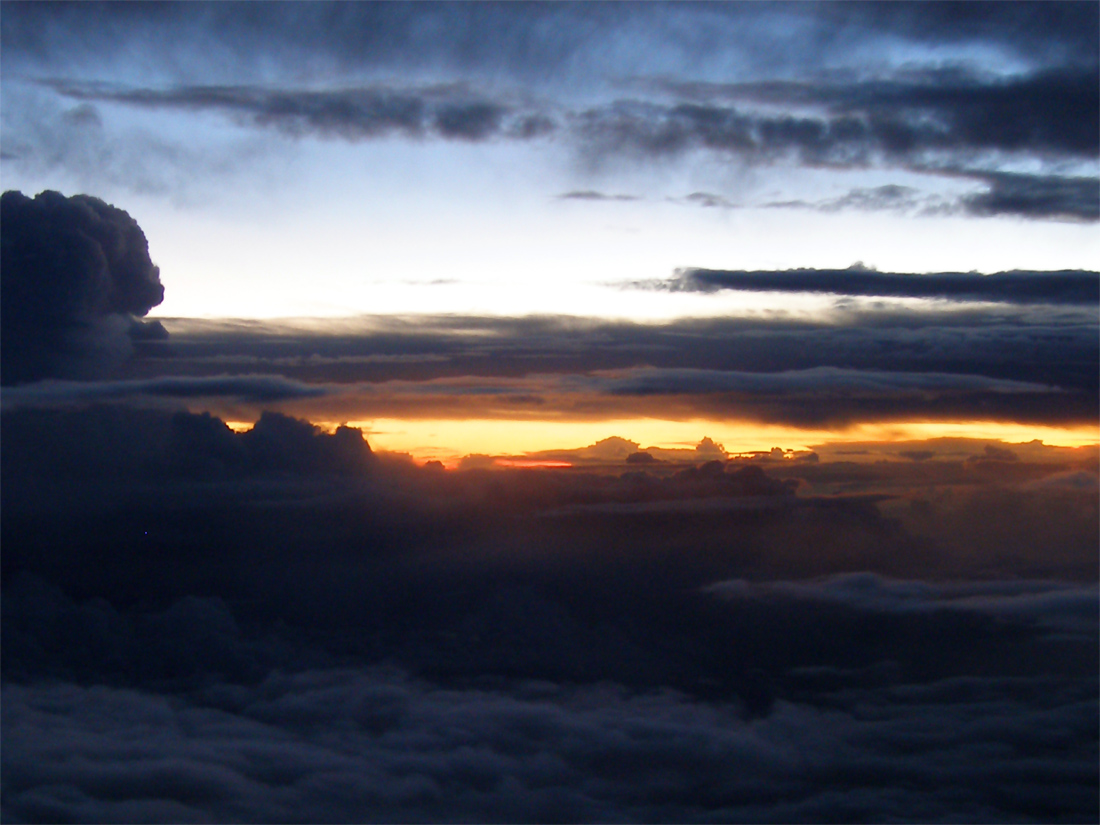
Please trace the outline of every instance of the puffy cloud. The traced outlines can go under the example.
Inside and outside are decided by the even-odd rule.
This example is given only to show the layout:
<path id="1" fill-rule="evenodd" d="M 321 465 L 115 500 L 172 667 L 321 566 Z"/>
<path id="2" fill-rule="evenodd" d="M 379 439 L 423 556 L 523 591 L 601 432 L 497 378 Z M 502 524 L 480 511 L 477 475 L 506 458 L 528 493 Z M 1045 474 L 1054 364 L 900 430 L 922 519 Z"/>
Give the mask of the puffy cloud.
<path id="1" fill-rule="evenodd" d="M 143 325 L 138 319 L 164 299 L 158 269 L 150 260 L 146 238 L 137 223 L 127 213 L 88 195 L 67 198 L 55 192 L 45 191 L 32 199 L 12 190 L 0 198 L 2 242 L 2 380 L 9 385 L 51 376 L 100 371 L 129 353 L 133 340 L 167 337 L 160 324 Z"/>
<path id="2" fill-rule="evenodd" d="M 946 681 L 912 689 L 854 691 L 837 709 L 781 702 L 769 718 L 746 724 L 728 706 L 693 703 L 674 693 L 635 695 L 612 688 L 574 690 L 538 684 L 507 689 L 444 690 L 386 671 L 322 670 L 274 677 L 249 690 L 199 693 L 180 699 L 109 687 L 11 685 L 5 688 L 5 818 L 168 821 L 377 820 L 476 819 L 480 821 L 576 820 L 785 821 L 920 819 L 1090 818 L 1096 809 L 1088 691 L 1077 686 L 1045 696 L 1043 679 Z"/>
<path id="3" fill-rule="evenodd" d="M 235 432 L 214 415 L 152 409 L 133 409 L 120 405 L 94 405 L 89 407 L 20 410 L 4 413 L 5 441 L 4 479 L 33 488 L 41 479 L 112 479 L 150 485 L 179 476 L 218 479 L 284 473 L 300 475 L 363 474 L 372 467 L 372 450 L 359 429 L 340 427 L 330 434 L 305 421 L 266 411 L 249 431 Z"/>
<path id="4" fill-rule="evenodd" d="M 864 612 L 925 612 L 948 611 L 971 612 L 1035 624 L 1048 630 L 1091 635 L 1100 617 L 1100 592 L 1095 585 L 1083 585 L 1054 581 L 1003 581 L 935 583 L 889 579 L 872 573 L 853 573 L 805 582 L 775 582 L 753 583 L 737 580 L 710 585 L 705 591 L 728 598 L 774 598 L 818 601 L 839 604 Z"/>

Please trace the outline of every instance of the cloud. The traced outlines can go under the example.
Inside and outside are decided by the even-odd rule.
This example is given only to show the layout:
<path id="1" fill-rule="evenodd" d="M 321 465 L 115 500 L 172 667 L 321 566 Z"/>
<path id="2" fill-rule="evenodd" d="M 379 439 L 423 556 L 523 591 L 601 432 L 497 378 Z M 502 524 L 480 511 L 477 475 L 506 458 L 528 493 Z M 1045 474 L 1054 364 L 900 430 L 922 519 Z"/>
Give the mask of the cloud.
<path id="1" fill-rule="evenodd" d="M 927 151 L 1023 151 L 1040 155 L 1092 158 L 1100 148 L 1100 95 L 1095 88 L 1093 67 L 1076 67 L 999 77 L 982 77 L 956 69 L 928 69 L 854 82 L 776 80 L 735 84 L 667 83 L 662 88 L 703 101 L 727 100 L 745 103 L 826 108 L 827 117 L 801 117 L 755 118 L 752 149 L 791 148 L 822 160 L 859 159 L 871 151 L 916 162 Z M 679 108 L 685 123 L 733 123 L 722 116 L 733 111 L 706 103 L 693 103 L 694 109 Z M 692 129 L 692 140 L 709 141 L 706 133 Z"/>
<path id="2" fill-rule="evenodd" d="M 933 613 L 937 611 L 971 612 L 991 615 L 1000 619 L 1032 623 L 1051 631 L 1080 633 L 1087 636 L 1093 632 L 1100 615 L 1100 593 L 1095 585 L 1084 586 L 1055 581 L 973 582 L 936 583 L 895 580 L 869 573 L 853 573 L 807 582 L 778 582 L 754 583 L 738 580 L 710 585 L 705 591 L 728 598 L 789 599 L 817 601 L 839 604 L 867 613 Z"/>
<path id="3" fill-rule="evenodd" d="M 1009 65 L 1050 68 L 1096 64 L 1097 14 L 1087 4 L 1023 2 L 1006 6 L 979 4 L 942 8 L 903 3 L 880 8 L 842 5 L 787 7 L 745 5 L 668 7 L 564 6 L 292 7 L 261 15 L 236 6 L 142 8 L 125 6 L 75 7 L 48 13 L 31 4 L 12 6 L 2 38 L 6 70 L 44 62 L 63 62 L 77 67 L 113 65 L 102 58 L 122 36 L 132 54 L 167 58 L 178 69 L 215 74 L 225 66 L 235 73 L 278 72 L 331 77 L 335 73 L 425 73 L 590 84 L 606 75 L 618 78 L 658 73 L 704 77 L 729 77 L 731 67 L 755 75 L 787 76 L 793 72 L 837 67 L 866 68 L 868 51 L 890 66 L 901 46 L 922 58 L 932 45 L 936 60 L 958 60 L 980 52 L 995 55 Z M 204 54 L 215 55 L 210 66 L 195 65 Z"/>
<path id="4" fill-rule="evenodd" d="M 1050 386 L 992 379 L 971 375 L 847 370 L 829 366 L 804 370 L 763 373 L 686 369 L 635 369 L 618 376 L 607 376 L 602 387 L 608 393 L 618 395 L 658 395 L 663 394 L 733 392 L 769 394 L 795 393 L 826 387 L 839 392 L 903 392 L 911 390 L 930 392 L 937 390 L 977 390 L 1006 393 L 1038 393 L 1056 391 Z"/>
<path id="5" fill-rule="evenodd" d="M 45 191 L 32 199 L 12 190 L 1 198 L 3 239 L 2 354 L 3 383 L 10 385 L 50 376 L 101 371 L 129 354 L 135 339 L 167 337 L 159 322 L 144 326 L 138 319 L 164 299 L 158 269 L 150 259 L 145 235 L 128 213 L 85 194 L 67 198 L 57 192 Z"/>
<path id="6" fill-rule="evenodd" d="M 734 208 L 735 204 L 723 197 L 714 193 L 704 192 L 695 192 L 678 199 L 671 199 L 675 202 L 678 202 L 690 205 L 696 205 L 705 208 Z"/>
<path id="7" fill-rule="evenodd" d="M 558 195 L 556 199 L 563 200 L 602 201 L 610 201 L 625 202 L 642 200 L 639 196 L 623 194 L 608 194 L 592 190 L 575 190 Z"/>
<path id="8" fill-rule="evenodd" d="M 851 84 L 768 81 L 739 84 L 656 84 L 656 89 L 684 96 L 670 105 L 656 100 L 622 100 L 573 111 L 559 104 L 564 120 L 537 106 L 509 104 L 455 83 L 420 87 L 369 85 L 331 89 L 277 88 L 249 85 L 191 86 L 157 89 L 58 79 L 40 82 L 88 109 L 90 101 L 120 103 L 147 109 L 220 112 L 259 129 L 272 129 L 294 138 L 309 136 L 357 141 L 393 136 L 477 141 L 544 137 L 560 129 L 590 160 L 623 157 L 645 160 L 705 150 L 733 156 L 746 163 L 769 164 L 792 160 L 802 165 L 861 169 L 878 162 L 920 173 L 968 179 L 988 186 L 988 192 L 963 196 L 956 204 L 926 198 L 925 211 L 959 210 L 974 216 L 1014 215 L 1034 219 L 1098 220 L 1097 178 L 999 172 L 1004 161 L 989 154 L 1016 153 L 1038 161 L 1091 159 L 1097 154 L 1100 103 L 1093 82 L 1095 71 L 1065 71 L 1005 80 L 978 78 L 955 71 L 934 71 Z M 767 206 L 806 206 L 824 211 L 847 209 L 910 209 L 919 204 L 907 187 L 887 185 L 816 203 L 778 201 Z M 697 192 L 685 200 L 706 206 L 729 205 L 722 197 Z M 788 107 L 783 114 L 756 112 L 759 105 Z M 733 99 L 749 108 L 715 104 L 713 98 Z M 826 116 L 805 110 L 825 107 Z M 593 190 L 579 190 L 564 197 L 575 197 Z"/>
<path id="9" fill-rule="evenodd" d="M 688 319 L 658 325 L 562 317 L 490 318 L 473 317 L 363 318 L 331 331 L 277 322 L 232 323 L 166 319 L 172 331 L 171 357 L 147 358 L 142 370 L 194 377 L 221 377 L 228 393 L 235 378 L 264 373 L 293 381 L 278 409 L 293 415 L 325 421 L 379 417 L 515 417 L 531 420 L 550 415 L 589 420 L 605 415 L 651 415 L 677 420 L 714 416 L 803 422 L 814 410 L 837 422 L 923 417 L 977 416 L 981 420 L 1085 423 L 1095 419 L 1100 363 L 1094 307 L 1083 304 L 1000 304 L 918 308 L 841 304 L 820 319 L 779 316 Z M 776 273 L 801 285 L 845 287 L 877 276 L 897 291 L 924 277 L 842 270 Z M 253 418 L 274 402 L 218 403 L 213 394 L 204 408 L 235 420 Z M 1088 273 L 1053 274 L 1051 299 L 1095 288 Z M 1047 288 L 1043 272 L 1018 279 L 1031 296 Z M 30 403 L 40 390 L 29 388 L 4 400 Z M 756 287 L 774 273 L 744 274 Z M 291 396 L 298 388 L 320 393 L 316 398 Z M 288 354 L 308 350 L 308 359 Z M 959 287 L 949 275 L 947 289 Z"/>
<path id="10" fill-rule="evenodd" d="M 970 214 L 982 216 L 1011 215 L 1027 218 L 1057 218 L 1093 221 L 1100 219 L 1100 178 L 1029 175 L 992 172 L 972 175 L 988 184 L 988 191 L 964 197 L 961 203 Z"/>
<path id="11" fill-rule="evenodd" d="M 43 82 L 63 96 L 77 100 L 121 103 L 148 109 L 210 110 L 225 113 L 259 128 L 271 128 L 291 137 L 315 136 L 356 141 L 398 135 L 408 138 L 438 137 L 448 139 L 479 141 L 502 136 L 525 139 L 545 136 L 553 131 L 553 121 L 538 112 L 513 115 L 509 106 L 481 98 L 455 85 L 410 89 L 373 86 L 338 89 L 272 89 L 250 86 L 217 86 L 181 87 L 164 90 L 118 87 L 97 83 L 55 80 Z"/>
<path id="12" fill-rule="evenodd" d="M 945 682 L 898 696 L 884 690 L 861 690 L 836 710 L 784 703 L 766 720 L 744 723 L 728 707 L 693 703 L 675 694 L 633 695 L 612 688 L 572 690 L 555 687 L 444 690 L 386 671 L 319 670 L 265 680 L 260 686 L 219 697 L 216 690 L 180 699 L 109 687 L 11 685 L 5 688 L 5 818 L 168 821 L 377 820 L 476 819 L 480 821 L 580 820 L 797 821 L 967 818 L 993 820 L 1024 816 L 1089 818 L 1096 808 L 1089 791 L 1092 749 L 1087 745 L 1088 697 L 1079 687 L 1041 700 L 1042 680 Z M 1020 777 L 1005 791 L 1004 776 Z"/>
<path id="13" fill-rule="evenodd" d="M 250 433 L 235 434 L 212 416 L 115 406 L 4 413 L 3 530 L 3 817 L 7 820 L 86 818 L 114 821 L 529 819 L 792 821 L 844 818 L 1096 818 L 1097 619 L 1095 489 L 1025 483 L 1096 464 L 1094 455 L 1037 466 L 1027 444 L 992 477 L 963 459 L 982 448 L 959 442 L 943 461 L 714 462 L 691 468 L 625 464 L 638 442 L 611 438 L 586 449 L 618 463 L 615 472 L 511 470 L 441 471 L 374 455 L 368 472 L 340 470 L 340 457 L 368 449 L 356 431 L 323 435 L 307 422 L 267 414 Z M 722 446 L 703 440 L 697 452 L 722 456 Z"/>
<path id="14" fill-rule="evenodd" d="M 886 273 L 857 268 L 844 270 L 801 269 L 777 271 L 742 271 L 693 269 L 678 270 L 676 277 L 666 282 L 656 282 L 653 287 L 670 291 L 713 292 L 726 289 L 750 291 L 809 292 L 842 295 L 908 298 L 931 298 L 960 301 L 992 301 L 1016 304 L 1065 304 L 1091 306 L 1100 301 L 1100 273 L 1084 271 L 1037 272 L 1015 271 L 984 275 L 977 273 L 932 273 L 918 274 Z"/>
<path id="15" fill-rule="evenodd" d="M 834 212 L 852 209 L 875 211 L 887 210 L 908 211 L 917 207 L 921 201 L 916 196 L 916 190 L 911 187 L 889 184 L 871 188 L 854 188 L 842 196 L 811 202 L 801 200 L 772 202 L 764 205 L 770 208 L 801 208 L 812 209 L 823 212 Z M 935 205 L 927 205 L 925 209 L 936 209 Z"/>
<path id="16" fill-rule="evenodd" d="M 220 418 L 200 413 L 99 404 L 65 409 L 30 409 L 5 412 L 3 420 L 12 441 L 6 440 L 4 478 L 16 485 L 24 484 L 33 489 L 41 479 L 85 478 L 152 485 L 176 478 L 229 479 L 287 473 L 303 476 L 362 475 L 372 469 L 373 454 L 360 429 L 343 426 L 328 434 L 311 423 L 270 411 L 263 412 L 251 429 L 235 433 Z"/>
<path id="17" fill-rule="evenodd" d="M 243 372 L 274 372 L 303 381 L 341 384 L 479 376 L 520 377 L 530 374 L 563 374 L 626 369 L 636 367 L 709 369 L 768 373 L 819 367 L 924 373 L 955 372 L 1036 383 L 1097 394 L 1100 369 L 1095 307 L 1000 304 L 992 307 L 973 305 L 911 309 L 843 304 L 820 320 L 781 315 L 679 320 L 659 325 L 570 317 L 532 316 L 520 318 L 433 316 L 410 319 L 367 316 L 334 332 L 276 322 L 236 323 L 166 319 L 173 332 L 172 358 L 159 360 L 157 369 L 185 374 L 224 372 L 232 366 Z M 287 355 L 304 349 L 312 353 L 308 359 Z M 417 360 L 392 360 L 395 351 Z"/>
<path id="18" fill-rule="evenodd" d="M 4 406 L 11 408 L 26 405 L 44 405 L 137 398 L 142 396 L 172 398 L 201 398 L 226 397 L 254 403 L 266 403 L 292 399 L 321 397 L 331 394 L 331 389 L 307 384 L 274 375 L 258 375 L 248 374 L 193 377 L 176 377 L 168 376 L 146 379 L 87 382 L 47 380 L 5 391 Z"/>

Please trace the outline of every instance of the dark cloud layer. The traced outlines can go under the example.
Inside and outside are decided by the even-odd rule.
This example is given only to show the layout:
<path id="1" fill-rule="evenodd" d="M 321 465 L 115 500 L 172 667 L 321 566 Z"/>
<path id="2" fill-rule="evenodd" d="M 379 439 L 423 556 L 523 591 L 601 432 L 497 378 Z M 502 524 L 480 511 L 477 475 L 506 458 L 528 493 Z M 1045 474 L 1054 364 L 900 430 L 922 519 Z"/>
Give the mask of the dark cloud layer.
<path id="1" fill-rule="evenodd" d="M 553 4 L 387 7 L 284 4 L 261 16 L 238 4 L 165 4 L 157 10 L 102 4 L 90 9 L 11 3 L 5 16 L 4 61 L 7 76 L 44 83 L 67 99 L 86 103 L 74 116 L 99 118 L 87 104 L 98 102 L 189 112 L 216 111 L 263 131 L 357 141 L 385 137 L 474 141 L 552 137 L 567 143 L 591 164 L 682 158 L 698 150 L 743 164 L 790 164 L 848 170 L 883 167 L 966 180 L 988 188 L 936 208 L 968 215 L 1096 221 L 1100 199 L 1092 166 L 1100 148 L 1100 94 L 1097 90 L 1097 14 L 1084 3 L 967 4 L 951 11 L 927 4 L 778 6 L 771 4 L 677 5 Z M 10 159 L 29 168 L 57 163 L 91 171 L 74 146 L 58 154 L 58 137 L 35 129 L 42 116 L 20 116 L 22 103 L 12 96 L 6 138 Z M 137 82 L 124 65 L 88 64 L 98 42 L 114 52 L 120 38 L 161 70 Z M 111 149 L 144 165 L 166 147 L 142 146 L 142 151 Z M 203 162 L 179 147 L 180 160 L 158 159 L 169 166 Z M 901 45 L 916 52 L 900 69 L 891 54 Z M 925 52 L 932 42 L 952 50 L 952 56 L 930 58 Z M 897 203 L 864 198 L 852 206 L 896 208 Z M 133 186 L 149 188 L 150 170 L 134 171 Z M 1020 161 L 1040 171 L 1019 175 Z"/>
<path id="2" fill-rule="evenodd" d="M 145 235 L 128 213 L 84 194 L 67 198 L 56 192 L 43 192 L 32 199 L 11 190 L 0 199 L 2 242 L 2 376 L 3 384 L 15 384 L 43 377 L 97 371 L 126 356 L 133 342 L 166 337 L 160 324 L 143 325 L 138 319 L 164 299 L 158 268 L 151 262 Z"/>
<path id="3" fill-rule="evenodd" d="M 1100 219 L 1100 178 L 1029 175 L 991 172 L 974 176 L 988 184 L 989 188 L 987 192 L 963 198 L 963 206 L 969 213 L 982 216 L 1005 215 L 1040 218 L 1071 218 L 1092 221 Z"/>
<path id="4" fill-rule="evenodd" d="M 255 126 L 273 128 L 292 137 L 312 136 L 335 137 L 353 141 L 397 135 L 413 138 L 429 136 L 463 140 L 483 140 L 504 134 L 518 138 L 540 137 L 554 130 L 554 122 L 540 113 L 513 114 L 509 107 L 453 86 L 419 89 L 373 87 L 332 90 L 267 89 L 256 87 L 184 87 L 164 91 L 120 88 L 93 84 L 58 81 L 49 84 L 62 95 L 79 100 L 124 103 L 145 108 L 181 109 L 190 111 L 213 110 L 235 116 Z"/>
<path id="5" fill-rule="evenodd" d="M 336 441 L 300 421 L 266 415 L 252 432 L 234 435 L 213 417 L 112 408 L 4 415 L 3 622 L 2 784 L 4 821 L 600 820 L 686 821 L 969 820 L 1068 822 L 1095 819 L 1097 666 L 1096 505 L 1094 491 L 1026 485 L 1087 464 L 1041 466 L 978 449 L 989 469 L 959 459 L 871 464 L 715 462 L 664 472 L 624 462 L 612 473 L 442 471 L 375 456 L 366 472 L 350 473 L 337 462 L 288 464 Z M 793 495 L 794 488 L 825 483 L 895 495 Z M 246 473 L 224 472 L 241 455 L 254 456 Z"/>
<path id="6" fill-rule="evenodd" d="M 665 88 L 703 100 L 718 99 L 770 104 L 826 107 L 830 120 L 784 118 L 756 122 L 755 145 L 761 149 L 769 136 L 780 149 L 789 146 L 819 158 L 859 156 L 846 142 L 862 142 L 871 150 L 915 158 L 930 150 L 972 151 L 993 150 L 1093 158 L 1100 147 L 1100 95 L 1097 91 L 1095 67 L 1068 70 L 1048 71 L 1005 79 L 980 78 L 957 71 L 930 71 L 853 83 L 779 81 L 743 84 L 688 84 Z M 681 109 L 697 140 L 718 140 L 697 130 L 703 122 L 736 124 L 719 114 L 728 111 L 710 105 L 693 110 Z"/>
<path id="7" fill-rule="evenodd" d="M 4 404 L 14 406 L 29 404 L 47 405 L 134 398 L 145 396 L 156 398 L 210 398 L 223 397 L 264 404 L 293 399 L 322 397 L 331 394 L 331 389 L 310 385 L 278 376 L 249 374 L 229 376 L 175 377 L 168 376 L 142 380 L 89 382 L 46 380 L 23 387 L 9 389 L 5 394 Z"/>
<path id="8" fill-rule="evenodd" d="M 654 287 L 673 291 L 714 292 L 725 289 L 749 291 L 826 293 L 840 295 L 906 298 L 930 298 L 960 301 L 990 301 L 1017 304 L 1062 304 L 1096 306 L 1100 301 L 1100 273 L 1084 271 L 1040 272 L 1014 271 L 985 275 L 977 273 L 932 273 L 918 274 L 888 273 L 852 268 L 844 270 L 807 269 L 776 271 L 737 271 L 694 269 L 681 270 L 671 281 L 655 283 Z"/>
<path id="9" fill-rule="evenodd" d="M 1090 4 L 1033 2 L 930 5 L 923 3 L 823 3 L 810 6 L 779 6 L 772 4 L 657 4 L 630 8 L 615 3 L 573 4 L 482 4 L 470 7 L 431 3 L 406 6 L 284 4 L 260 12 L 243 3 L 130 5 L 123 3 L 63 6 L 47 10 L 32 2 L 9 3 L 3 35 L 4 59 L 13 63 L 63 57 L 76 61 L 99 55 L 122 35 L 165 50 L 180 63 L 203 37 L 238 69 L 253 68 L 262 43 L 289 66 L 324 69 L 381 68 L 409 71 L 423 66 L 438 70 L 519 77 L 578 76 L 606 66 L 608 56 L 598 53 L 608 42 L 632 36 L 649 47 L 649 54 L 616 54 L 619 75 L 634 74 L 659 50 L 669 51 L 680 62 L 705 61 L 733 43 L 749 55 L 756 67 L 783 72 L 843 56 L 852 43 L 887 39 L 913 44 L 980 44 L 1034 66 L 1092 65 L 1097 61 L 1097 12 Z"/>
<path id="10" fill-rule="evenodd" d="M 917 312 L 841 306 L 822 321 L 775 318 L 694 319 L 658 325 L 547 317 L 501 318 L 363 318 L 358 327 L 337 334 L 261 324 L 174 322 L 171 355 L 130 363 L 132 393 L 159 391 L 163 373 L 204 379 L 185 386 L 216 401 L 215 386 L 233 392 L 262 374 L 286 378 L 283 410 L 308 417 L 335 420 L 389 416 L 436 417 L 565 416 L 587 420 L 643 414 L 682 420 L 704 416 L 804 423 L 931 419 L 1014 421 L 1084 425 L 1096 420 L 1100 361 L 1094 310 L 1084 304 L 1044 305 L 1002 303 L 995 307 L 953 308 Z M 1096 288 L 1089 273 L 1037 274 L 1005 277 L 1010 289 L 1021 283 L 1026 295 L 1073 298 Z M 792 277 L 796 287 L 858 284 L 876 272 L 796 272 L 766 274 Z M 59 385 L 9 392 L 5 406 L 63 403 L 70 389 Z M 970 282 L 1000 284 L 1000 278 L 964 275 L 930 278 L 954 291 Z M 236 418 L 255 418 L 263 402 L 254 395 L 246 406 L 209 407 Z M 926 277 L 881 274 L 881 281 L 895 291 Z M 763 274 L 752 285 L 764 286 Z"/>

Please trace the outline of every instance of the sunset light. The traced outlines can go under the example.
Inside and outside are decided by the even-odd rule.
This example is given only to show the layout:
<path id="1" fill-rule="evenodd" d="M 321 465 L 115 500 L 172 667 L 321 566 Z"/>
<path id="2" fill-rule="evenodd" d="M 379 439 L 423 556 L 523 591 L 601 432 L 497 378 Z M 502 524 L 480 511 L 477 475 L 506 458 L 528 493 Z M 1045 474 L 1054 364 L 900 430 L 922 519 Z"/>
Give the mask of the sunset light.
<path id="1" fill-rule="evenodd" d="M 0 819 L 5 822 L 560 823 L 1099 822 L 1100 797 L 1100 3 L 1069 0 L 594 2 L 145 1 L 80 3 L 0 1 L 0 589 Z"/>

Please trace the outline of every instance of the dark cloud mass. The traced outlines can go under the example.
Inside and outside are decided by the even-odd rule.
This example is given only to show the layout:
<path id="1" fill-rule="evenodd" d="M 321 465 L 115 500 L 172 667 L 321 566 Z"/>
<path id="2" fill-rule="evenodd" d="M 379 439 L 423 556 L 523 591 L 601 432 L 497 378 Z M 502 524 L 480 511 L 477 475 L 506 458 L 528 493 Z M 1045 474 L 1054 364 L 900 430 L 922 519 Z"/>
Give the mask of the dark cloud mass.
<path id="1" fill-rule="evenodd" d="M 813 321 L 790 317 L 681 320 L 659 325 L 557 317 L 487 318 L 448 316 L 416 319 L 367 318 L 336 333 L 267 324 L 167 321 L 173 333 L 170 352 L 129 363 L 129 380 L 89 386 L 59 383 L 8 390 L 4 408 L 63 404 L 78 398 L 188 398 L 234 420 L 252 420 L 267 406 L 316 420 L 361 420 L 375 417 L 532 419 L 550 415 L 585 421 L 643 414 L 677 421 L 704 416 L 813 426 L 891 420 L 974 420 L 1089 425 L 1097 416 L 1100 368 L 1095 310 L 1086 300 L 1097 279 L 1088 273 L 1020 273 L 1018 284 L 1031 299 L 1067 299 L 1073 303 L 952 304 L 920 310 L 839 305 L 827 318 Z M 880 274 L 884 289 L 905 291 L 926 276 L 839 270 L 768 273 L 712 273 L 716 279 L 744 276 L 753 288 L 842 289 Z M 996 276 L 946 275 L 930 281 L 951 292 L 1001 283 Z M 686 274 L 671 285 L 685 289 Z"/>
<path id="2" fill-rule="evenodd" d="M 1097 90 L 1095 69 L 1050 70 L 1006 79 L 978 78 L 959 71 L 929 71 L 851 84 L 822 82 L 775 81 L 743 84 L 692 84 L 659 86 L 703 102 L 719 99 L 776 105 L 825 107 L 836 126 L 816 126 L 817 121 L 787 119 L 758 121 L 759 137 L 770 137 L 780 146 L 790 145 L 811 153 L 845 152 L 844 141 L 865 141 L 868 147 L 891 154 L 913 155 L 930 150 L 1023 150 L 1041 155 L 1050 154 L 1093 158 L 1100 149 L 1100 94 Z M 697 114 L 684 125 L 714 121 L 725 110 L 711 107 L 680 111 Z"/>
<path id="3" fill-rule="evenodd" d="M 192 110 L 211 109 L 239 117 L 257 126 L 270 127 L 293 137 L 309 135 L 357 140 L 383 137 L 395 134 L 416 138 L 433 134 L 447 139 L 482 140 L 501 135 L 509 109 L 501 104 L 479 99 L 465 90 L 448 87 L 404 90 L 379 87 L 321 90 L 267 89 L 255 87 L 188 87 L 166 90 L 132 89 L 64 81 L 48 83 L 62 95 L 79 100 L 125 103 L 140 107 Z M 539 137 L 553 131 L 553 122 L 544 116 L 537 123 L 530 114 L 511 125 L 508 134 L 514 137 Z"/>
<path id="4" fill-rule="evenodd" d="M 1046 176 L 1000 173 L 985 173 L 974 176 L 988 184 L 988 191 L 963 198 L 963 206 L 969 213 L 982 216 L 1005 215 L 1041 218 L 1064 218 L 1094 221 L 1100 218 L 1100 178 Z"/>
<path id="5" fill-rule="evenodd" d="M 803 292 L 902 298 L 931 298 L 960 301 L 990 301 L 1017 304 L 1061 304 L 1095 306 L 1100 300 L 1100 273 L 1084 271 L 1044 272 L 1013 271 L 985 275 L 977 273 L 930 273 L 922 274 L 882 273 L 859 268 L 843 270 L 727 271 L 720 270 L 684 269 L 671 281 L 654 283 L 652 287 L 674 291 L 713 292 L 724 289 L 752 291 Z"/>
<path id="6" fill-rule="evenodd" d="M 889 10 L 857 3 L 677 5 L 554 4 L 388 7 L 284 4 L 260 16 L 237 4 L 165 5 L 159 11 L 106 4 L 90 10 L 65 5 L 45 14 L 32 4 L 10 3 L 4 33 L 4 68 L 20 82 L 33 81 L 71 100 L 173 111 L 218 111 L 244 124 L 297 138 L 320 137 L 356 141 L 386 137 L 475 141 L 556 137 L 594 166 L 687 158 L 700 150 L 742 164 L 859 170 L 886 167 L 925 175 L 964 178 L 989 188 L 950 203 L 956 214 L 1093 221 L 1099 217 L 1095 159 L 1100 151 L 1099 24 L 1087 3 L 967 3 L 952 11 L 929 4 L 894 3 Z M 165 69 L 140 83 L 114 66 L 86 66 L 91 45 L 120 36 Z M 19 121 L 17 105 L 6 125 L 16 164 L 48 164 L 58 141 Z M 897 208 L 898 203 L 866 198 L 832 208 Z M 933 41 L 950 50 L 948 56 L 926 54 Z M 913 58 L 899 63 L 892 52 L 909 47 Z M 79 166 L 79 151 L 58 160 Z M 1042 170 L 1019 175 L 1021 165 Z"/>
<path id="7" fill-rule="evenodd" d="M 669 821 L 1089 821 L 1097 815 L 1097 500 L 1092 489 L 1051 483 L 1068 474 L 1096 476 L 1095 450 L 1037 464 L 1027 452 L 930 444 L 926 461 L 798 462 L 776 457 L 684 464 L 628 461 L 638 444 L 617 438 L 591 449 L 618 462 L 599 471 L 443 470 L 371 453 L 357 430 L 323 434 L 306 422 L 268 413 L 249 432 L 233 433 L 214 416 L 113 407 L 3 413 L 3 622 L 2 785 L 4 821 Z"/>
<path id="8" fill-rule="evenodd" d="M 126 356 L 134 340 L 164 337 L 164 329 L 157 324 L 144 325 L 138 319 L 164 299 L 158 268 L 151 262 L 144 233 L 129 214 L 94 197 L 79 195 L 67 198 L 56 192 L 42 192 L 33 199 L 11 190 L 0 198 L 2 243 L 2 328 L 2 383 L 14 384 L 49 376 L 97 372 Z"/>

